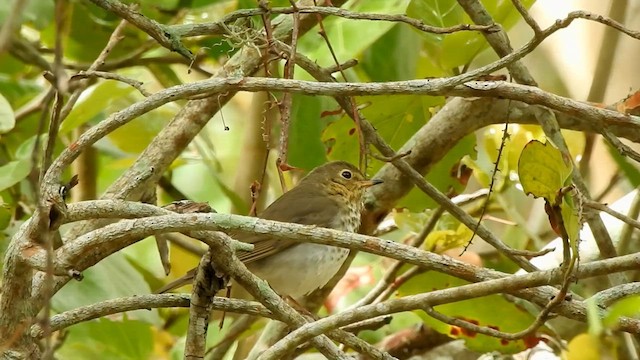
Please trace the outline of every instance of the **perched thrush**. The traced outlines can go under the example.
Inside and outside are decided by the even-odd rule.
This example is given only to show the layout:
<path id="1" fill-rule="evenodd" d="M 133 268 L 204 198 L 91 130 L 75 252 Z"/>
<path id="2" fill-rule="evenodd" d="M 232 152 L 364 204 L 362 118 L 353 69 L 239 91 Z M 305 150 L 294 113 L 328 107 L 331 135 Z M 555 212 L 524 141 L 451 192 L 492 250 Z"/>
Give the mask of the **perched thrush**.
<path id="1" fill-rule="evenodd" d="M 354 166 L 344 161 L 335 161 L 316 168 L 300 181 L 298 185 L 284 194 L 258 215 L 264 219 L 330 228 L 350 232 L 357 232 L 360 225 L 364 191 L 368 187 L 381 183 L 381 180 L 366 180 L 362 173 Z M 268 282 L 275 291 L 282 296 L 288 296 L 297 299 L 325 285 L 336 274 L 349 253 L 348 249 L 312 243 L 300 243 L 268 235 L 239 233 L 230 235 L 237 240 L 253 244 L 253 251 L 239 253 L 238 257 L 244 262 L 250 271 Z M 191 283 L 195 272 L 194 268 L 183 277 L 161 288 L 158 292 L 164 292 Z M 246 293 L 232 287 L 232 296 L 246 298 Z"/>

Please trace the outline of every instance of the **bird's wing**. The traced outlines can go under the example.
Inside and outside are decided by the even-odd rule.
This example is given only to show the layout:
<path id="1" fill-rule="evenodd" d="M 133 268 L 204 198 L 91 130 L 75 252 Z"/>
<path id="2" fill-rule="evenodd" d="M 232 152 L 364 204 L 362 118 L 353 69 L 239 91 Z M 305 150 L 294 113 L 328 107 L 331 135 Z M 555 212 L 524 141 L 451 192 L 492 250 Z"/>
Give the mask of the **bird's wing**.
<path id="1" fill-rule="evenodd" d="M 332 228 L 335 217 L 338 213 L 338 205 L 326 195 L 318 195 L 312 190 L 296 187 L 279 198 L 260 214 L 261 218 L 277 221 L 296 223 L 306 225 L 316 225 L 320 227 Z M 250 252 L 238 252 L 239 259 L 245 263 L 257 261 L 296 244 L 296 242 L 265 235 L 239 233 L 230 235 L 237 240 L 253 244 L 255 248 Z M 181 278 L 159 289 L 154 293 L 163 293 L 192 282 L 197 268 L 193 268 Z M 290 206 L 295 206 L 295 211 L 291 211 Z M 285 200 L 290 197 L 297 201 Z"/>
<path id="2" fill-rule="evenodd" d="M 300 193 L 295 188 L 286 193 L 264 211 L 260 217 L 265 219 L 286 222 L 296 223 L 304 225 L 315 225 L 328 228 L 333 227 L 333 221 L 338 212 L 338 206 L 332 199 L 326 196 L 313 196 L 313 193 Z M 240 235 L 235 237 L 237 240 L 253 244 L 255 248 L 250 252 L 246 252 L 238 253 L 238 257 L 245 263 L 248 263 L 259 260 L 296 244 L 296 242 L 271 236 L 256 234 Z M 294 202 L 283 200 L 290 197 L 294 197 L 297 201 Z M 289 207 L 295 206 L 295 210 Z"/>

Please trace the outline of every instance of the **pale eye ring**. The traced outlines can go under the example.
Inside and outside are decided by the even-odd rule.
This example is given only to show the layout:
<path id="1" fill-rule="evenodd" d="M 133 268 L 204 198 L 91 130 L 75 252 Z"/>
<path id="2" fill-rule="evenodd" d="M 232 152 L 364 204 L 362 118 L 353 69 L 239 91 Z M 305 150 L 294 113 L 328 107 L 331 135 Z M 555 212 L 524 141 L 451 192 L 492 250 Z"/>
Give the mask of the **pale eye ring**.
<path id="1" fill-rule="evenodd" d="M 348 170 L 342 170 L 340 174 L 343 178 L 348 180 L 352 178 L 352 172 Z"/>

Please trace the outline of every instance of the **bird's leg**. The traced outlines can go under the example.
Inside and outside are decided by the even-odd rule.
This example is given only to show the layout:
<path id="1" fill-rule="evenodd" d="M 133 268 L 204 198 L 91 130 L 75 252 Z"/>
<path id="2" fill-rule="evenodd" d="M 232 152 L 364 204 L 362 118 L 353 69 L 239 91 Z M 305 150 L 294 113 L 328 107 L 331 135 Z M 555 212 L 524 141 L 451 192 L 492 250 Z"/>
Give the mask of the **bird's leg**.
<path id="1" fill-rule="evenodd" d="M 219 325 L 219 329 L 222 329 L 223 327 L 226 314 L 226 311 L 223 311 L 220 321 Z M 231 296 L 231 292 L 232 284 L 227 284 L 226 289 L 226 298 L 230 298 Z"/>
<path id="2" fill-rule="evenodd" d="M 290 305 L 299 313 L 308 318 L 308 320 L 309 320 L 313 321 L 318 320 L 318 316 L 315 314 L 311 312 L 299 302 L 297 300 L 290 296 L 285 296 L 283 299 Z"/>

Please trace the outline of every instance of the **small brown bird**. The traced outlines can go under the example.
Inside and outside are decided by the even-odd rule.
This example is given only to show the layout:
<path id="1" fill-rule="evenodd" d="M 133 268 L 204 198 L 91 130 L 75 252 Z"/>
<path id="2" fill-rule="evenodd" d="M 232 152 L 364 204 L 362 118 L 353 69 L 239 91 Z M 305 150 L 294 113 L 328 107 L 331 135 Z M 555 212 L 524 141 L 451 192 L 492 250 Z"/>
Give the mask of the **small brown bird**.
<path id="1" fill-rule="evenodd" d="M 360 225 L 364 191 L 371 186 L 382 183 L 382 180 L 366 180 L 363 174 L 352 164 L 342 161 L 335 161 L 316 168 L 300 181 L 298 185 L 284 194 L 263 211 L 259 218 L 271 220 L 317 226 L 351 232 L 357 232 Z M 289 296 L 296 300 L 309 293 L 325 285 L 336 274 L 349 253 L 348 249 L 312 243 L 299 243 L 289 240 L 266 235 L 237 233 L 229 234 L 237 240 L 253 244 L 253 251 L 238 254 L 240 260 L 244 262 L 250 271 L 268 282 L 275 291 L 282 296 Z M 156 292 L 161 293 L 191 283 L 195 273 L 194 268 L 183 277 L 165 286 Z M 248 298 L 247 293 L 236 285 L 232 290 L 232 297 Z"/>

